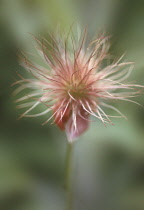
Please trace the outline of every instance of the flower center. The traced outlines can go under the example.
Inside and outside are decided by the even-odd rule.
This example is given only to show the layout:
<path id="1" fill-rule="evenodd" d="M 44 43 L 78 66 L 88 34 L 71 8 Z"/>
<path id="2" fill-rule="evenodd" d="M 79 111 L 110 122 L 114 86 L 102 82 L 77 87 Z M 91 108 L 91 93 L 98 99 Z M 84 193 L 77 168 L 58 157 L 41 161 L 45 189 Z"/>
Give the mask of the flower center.
<path id="1" fill-rule="evenodd" d="M 86 91 L 84 85 L 82 85 L 82 84 L 77 86 L 76 84 L 73 84 L 72 87 L 70 87 L 69 93 L 73 98 L 77 100 L 77 99 L 81 99 L 85 97 L 86 97 Z"/>

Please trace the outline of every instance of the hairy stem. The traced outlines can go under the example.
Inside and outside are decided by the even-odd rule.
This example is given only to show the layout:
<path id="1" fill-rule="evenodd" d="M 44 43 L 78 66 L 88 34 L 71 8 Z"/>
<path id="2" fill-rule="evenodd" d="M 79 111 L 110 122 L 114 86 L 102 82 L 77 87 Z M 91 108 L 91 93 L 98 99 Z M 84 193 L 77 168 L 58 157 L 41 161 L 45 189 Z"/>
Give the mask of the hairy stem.
<path id="1" fill-rule="evenodd" d="M 65 173 L 66 171 L 65 180 L 65 187 L 67 195 L 66 202 L 66 210 L 73 210 L 73 200 L 72 185 L 72 164 L 73 160 L 72 162 L 73 156 L 73 143 L 68 143 L 67 148 L 66 160 L 66 164 Z"/>

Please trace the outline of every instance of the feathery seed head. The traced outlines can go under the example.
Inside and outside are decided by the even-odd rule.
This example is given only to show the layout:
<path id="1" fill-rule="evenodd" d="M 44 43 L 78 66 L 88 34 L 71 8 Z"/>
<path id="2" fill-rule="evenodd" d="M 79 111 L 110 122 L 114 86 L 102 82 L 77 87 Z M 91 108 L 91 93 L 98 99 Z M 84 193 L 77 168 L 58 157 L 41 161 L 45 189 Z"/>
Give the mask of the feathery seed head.
<path id="1" fill-rule="evenodd" d="M 132 69 L 132 62 L 121 62 L 122 57 L 117 61 L 103 68 L 102 67 L 103 60 L 107 58 L 109 46 L 108 37 L 100 36 L 88 46 L 87 51 L 85 48 L 86 30 L 83 35 L 76 44 L 76 42 L 73 36 L 68 35 L 65 39 L 52 36 L 53 44 L 47 40 L 41 37 L 41 41 L 35 37 L 38 46 L 37 50 L 44 62 L 44 66 L 39 66 L 38 63 L 33 63 L 26 58 L 22 58 L 22 64 L 31 74 L 32 78 L 26 79 L 19 75 L 22 79 L 14 84 L 22 84 L 15 92 L 16 94 L 27 88 L 30 90 L 29 94 L 17 99 L 17 102 L 25 102 L 17 107 L 21 108 L 28 107 L 28 108 L 20 117 L 35 117 L 44 115 L 51 111 L 53 113 L 44 124 L 53 119 L 53 121 L 58 127 L 66 132 L 69 141 L 72 141 L 86 131 L 89 125 L 90 121 L 89 119 L 91 115 L 99 119 L 104 123 L 111 123 L 109 116 L 103 111 L 102 106 L 116 111 L 121 117 L 125 117 L 121 112 L 111 105 L 106 102 L 115 99 L 134 102 L 128 98 L 133 97 L 139 92 L 138 85 L 124 84 L 122 82 L 127 79 Z M 29 113 L 41 103 L 45 104 L 46 108 L 43 112 L 33 115 Z M 67 44 L 71 41 L 71 50 Z M 25 101 L 29 99 L 33 99 L 30 103 Z M 119 93 L 115 91 L 119 89 Z"/>

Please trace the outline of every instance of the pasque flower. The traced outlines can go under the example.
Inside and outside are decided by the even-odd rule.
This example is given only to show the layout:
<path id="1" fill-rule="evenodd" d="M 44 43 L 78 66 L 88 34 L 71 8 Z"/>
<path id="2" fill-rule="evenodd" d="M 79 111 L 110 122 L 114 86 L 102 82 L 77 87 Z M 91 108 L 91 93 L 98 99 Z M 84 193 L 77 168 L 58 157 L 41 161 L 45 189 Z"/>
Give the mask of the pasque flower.
<path id="1" fill-rule="evenodd" d="M 14 84 L 22 84 L 15 92 L 17 94 L 25 89 L 29 89 L 29 93 L 18 99 L 15 101 L 22 103 L 17 107 L 20 108 L 28 107 L 27 110 L 19 117 L 35 117 L 44 115 L 50 112 L 53 114 L 42 124 L 45 124 L 51 120 L 62 130 L 66 132 L 69 141 L 72 141 L 78 137 L 87 130 L 90 122 L 90 115 L 94 116 L 96 119 L 100 119 L 104 124 L 111 123 L 110 116 L 106 114 L 102 107 L 106 107 L 115 111 L 122 117 L 126 117 L 116 108 L 109 104 L 110 100 L 118 100 L 133 101 L 128 98 L 136 96 L 139 91 L 138 89 L 139 85 L 125 84 L 123 83 L 128 77 L 130 75 L 133 65 L 131 62 L 121 62 L 122 57 L 116 61 L 108 65 L 104 65 L 104 61 L 108 60 L 109 41 L 109 37 L 102 35 L 85 47 L 86 31 L 85 31 L 79 40 L 76 42 L 74 37 L 69 34 L 64 38 L 51 35 L 51 42 L 42 37 L 38 38 L 34 37 L 39 55 L 43 58 L 44 65 L 39 65 L 37 61 L 33 62 L 23 56 L 21 64 L 28 71 L 31 76 L 27 79 L 19 75 L 21 79 Z M 35 114 L 31 114 L 31 111 L 42 103 L 46 106 L 43 112 Z"/>

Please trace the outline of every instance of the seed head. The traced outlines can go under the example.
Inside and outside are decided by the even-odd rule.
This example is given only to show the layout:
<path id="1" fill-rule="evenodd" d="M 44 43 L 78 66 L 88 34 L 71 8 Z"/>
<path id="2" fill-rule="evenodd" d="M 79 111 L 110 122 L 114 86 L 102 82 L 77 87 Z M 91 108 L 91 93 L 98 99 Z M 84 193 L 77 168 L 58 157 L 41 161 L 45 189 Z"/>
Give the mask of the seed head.
<path id="1" fill-rule="evenodd" d="M 105 113 L 102 107 L 106 107 L 115 111 L 122 117 L 126 117 L 116 108 L 108 103 L 111 100 L 122 100 L 134 102 L 128 98 L 136 96 L 139 92 L 137 88 L 142 86 L 123 83 L 129 76 L 133 67 L 132 62 L 121 62 L 123 56 L 116 61 L 104 67 L 104 61 L 108 59 L 109 41 L 109 37 L 102 35 L 92 42 L 85 49 L 86 30 L 77 42 L 74 37 L 69 32 L 65 38 L 59 37 L 51 35 L 51 42 L 42 37 L 38 38 L 34 37 L 37 45 L 37 51 L 43 59 L 44 65 L 40 65 L 36 62 L 32 62 L 23 55 L 22 61 L 22 65 L 31 75 L 31 79 L 25 79 L 20 75 L 18 76 L 22 79 L 14 83 L 22 85 L 15 91 L 16 94 L 25 89 L 29 89 L 30 90 L 29 94 L 25 95 L 17 100 L 16 102 L 24 102 L 17 107 L 19 108 L 29 107 L 20 117 L 35 117 L 44 115 L 51 111 L 52 115 L 42 124 L 45 124 L 51 120 L 62 130 L 66 132 L 69 141 L 72 141 L 78 137 L 87 130 L 90 122 L 90 115 L 94 116 L 96 119 L 100 119 L 104 124 L 111 123 L 110 116 Z M 30 114 L 31 111 L 42 103 L 45 105 L 46 109 L 42 112 L 37 114 Z M 32 100 L 31 102 L 27 102 L 28 98 Z"/>

